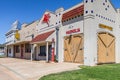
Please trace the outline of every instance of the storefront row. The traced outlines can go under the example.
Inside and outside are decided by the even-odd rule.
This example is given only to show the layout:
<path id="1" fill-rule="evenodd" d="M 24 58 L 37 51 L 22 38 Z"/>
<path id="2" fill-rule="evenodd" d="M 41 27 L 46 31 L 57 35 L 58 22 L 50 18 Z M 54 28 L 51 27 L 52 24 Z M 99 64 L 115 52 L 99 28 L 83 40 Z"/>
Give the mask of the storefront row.
<path id="1" fill-rule="evenodd" d="M 32 44 L 29 42 L 25 42 L 14 44 L 13 49 L 14 51 L 12 55 L 14 56 L 12 57 L 24 59 L 39 60 L 46 60 L 46 62 L 51 61 L 52 59 L 53 54 L 52 53 L 52 45 L 56 44 L 55 43 L 44 41 L 45 42 L 41 42 L 33 44 Z M 66 36 L 62 39 L 64 39 L 64 61 L 66 62 L 70 62 L 84 64 L 84 35 L 82 34 L 76 34 L 72 35 Z M 98 47 L 97 50 L 98 52 L 97 51 L 98 60 L 98 64 L 105 63 L 115 63 L 115 38 L 112 34 L 105 32 L 101 32 L 99 33 L 98 34 L 97 43 Z M 8 54 L 9 52 L 9 47 L 8 49 Z"/>
<path id="2" fill-rule="evenodd" d="M 37 44 L 30 44 L 30 42 L 26 42 L 28 43 L 15 44 L 13 50 L 14 50 L 13 55 L 14 58 L 28 59 L 35 60 L 44 60 L 48 61 L 51 60 L 51 56 L 52 52 L 51 54 L 52 48 L 52 42 L 45 42 Z"/>
<path id="3" fill-rule="evenodd" d="M 16 58 L 26 59 L 37 60 L 46 60 L 46 62 L 53 61 L 55 60 L 55 40 L 53 36 L 55 36 L 55 34 L 54 30 L 47 32 L 37 35 L 34 39 L 33 37 L 32 41 L 23 41 L 12 44 L 13 48 L 13 52 L 11 53 L 13 53 L 13 57 Z M 10 53 L 8 52 L 7 52 L 8 54 Z M 9 47 L 8 48 L 9 50 Z"/>

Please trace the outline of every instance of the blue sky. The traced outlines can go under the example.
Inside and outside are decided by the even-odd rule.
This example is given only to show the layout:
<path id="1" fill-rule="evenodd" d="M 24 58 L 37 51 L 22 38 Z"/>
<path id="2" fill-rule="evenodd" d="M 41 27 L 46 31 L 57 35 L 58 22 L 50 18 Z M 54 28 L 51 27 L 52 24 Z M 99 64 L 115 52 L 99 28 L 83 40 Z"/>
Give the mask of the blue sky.
<path id="1" fill-rule="evenodd" d="M 1 26 L 0 33 L 0 44 L 4 43 L 5 41 L 5 33 L 11 28 L 11 24 L 16 20 L 20 21 L 21 25 L 23 23 L 29 23 L 35 20 L 36 20 L 40 19 L 43 14 L 45 11 L 46 10 L 54 11 L 58 8 L 60 7 L 64 7 L 66 9 L 71 7 L 81 2 L 83 0 L 0 0 L 0 28 Z M 120 0 L 113 0 L 112 1 L 113 3 L 116 8 L 119 8 L 120 7 Z M 118 1 L 119 1 L 119 3 L 117 2 Z"/>

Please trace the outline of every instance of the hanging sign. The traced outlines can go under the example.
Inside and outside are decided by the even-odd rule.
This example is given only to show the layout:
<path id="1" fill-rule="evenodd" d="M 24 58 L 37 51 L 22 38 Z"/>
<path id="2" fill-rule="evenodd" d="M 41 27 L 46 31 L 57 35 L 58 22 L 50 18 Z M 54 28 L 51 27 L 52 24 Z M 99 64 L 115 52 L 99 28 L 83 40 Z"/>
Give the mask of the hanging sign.
<path id="1" fill-rule="evenodd" d="M 18 41 L 20 38 L 20 34 L 18 33 L 18 29 L 15 34 L 15 37 Z"/>
<path id="2" fill-rule="evenodd" d="M 111 31 L 113 31 L 113 28 L 109 26 L 103 24 L 99 24 L 99 28 L 102 28 L 107 29 Z"/>

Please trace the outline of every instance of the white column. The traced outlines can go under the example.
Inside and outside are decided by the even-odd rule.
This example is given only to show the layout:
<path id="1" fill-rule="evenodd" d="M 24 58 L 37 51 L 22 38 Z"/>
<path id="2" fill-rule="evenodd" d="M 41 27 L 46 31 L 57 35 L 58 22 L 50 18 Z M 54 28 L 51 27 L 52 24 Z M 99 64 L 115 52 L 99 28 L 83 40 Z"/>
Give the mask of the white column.
<path id="1" fill-rule="evenodd" d="M 46 62 L 48 62 L 48 41 L 46 44 Z"/>
<path id="2" fill-rule="evenodd" d="M 5 49 L 5 54 L 7 58 L 8 56 L 8 46 L 6 46 Z"/>
<path id="3" fill-rule="evenodd" d="M 38 55 L 40 51 L 40 48 L 39 47 L 41 46 L 37 45 L 36 48 L 36 56 L 37 60 L 39 60 L 39 56 Z"/>
<path id="4" fill-rule="evenodd" d="M 32 58 L 33 50 L 33 45 L 31 45 L 31 60 L 32 62 Z"/>

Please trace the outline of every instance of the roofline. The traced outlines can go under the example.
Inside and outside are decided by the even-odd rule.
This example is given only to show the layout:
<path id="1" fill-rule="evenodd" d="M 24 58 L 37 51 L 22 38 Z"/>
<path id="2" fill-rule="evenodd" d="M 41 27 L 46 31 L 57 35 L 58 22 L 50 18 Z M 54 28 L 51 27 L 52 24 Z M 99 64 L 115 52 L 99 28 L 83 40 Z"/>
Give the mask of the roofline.
<path id="1" fill-rule="evenodd" d="M 49 12 L 53 14 L 55 14 L 55 12 L 48 10 L 44 11 L 47 12 Z"/>
<path id="2" fill-rule="evenodd" d="M 4 35 L 7 36 L 10 32 L 15 31 L 20 29 L 13 29 L 15 30 L 10 30 Z"/>
<path id="3" fill-rule="evenodd" d="M 30 44 L 39 44 L 48 42 L 52 42 L 53 41 L 48 41 L 44 40 L 46 41 L 40 41 L 34 42 L 30 42 Z"/>
<path id="4" fill-rule="evenodd" d="M 30 43 L 30 41 L 19 41 L 21 42 L 16 42 L 12 44 L 9 45 L 17 45 L 23 43 Z"/>
<path id="5" fill-rule="evenodd" d="M 51 35 L 56 31 L 54 30 L 48 32 L 42 33 L 38 35 L 34 38 L 32 39 L 30 43 L 37 43 L 35 42 L 39 43 L 38 42 L 46 41 L 50 35 Z M 48 37 L 43 40 L 39 41 L 41 40 L 37 41 L 33 41 L 36 37 L 47 33 L 51 33 L 50 32 L 52 33 L 48 35 Z"/>
<path id="6" fill-rule="evenodd" d="M 117 12 L 117 11 L 111 0 L 109 0 L 109 1 L 116 12 Z"/>
<path id="7" fill-rule="evenodd" d="M 39 23 L 39 20 L 36 20 L 31 22 L 24 27 L 26 27 L 38 21 Z M 23 22 L 23 24 L 24 24 L 24 23 Z"/>
<path id="8" fill-rule="evenodd" d="M 82 2 L 75 5 L 65 10 L 64 10 L 63 14 L 73 9 L 74 9 L 79 5 L 84 5 L 84 4 L 83 0 Z"/>

